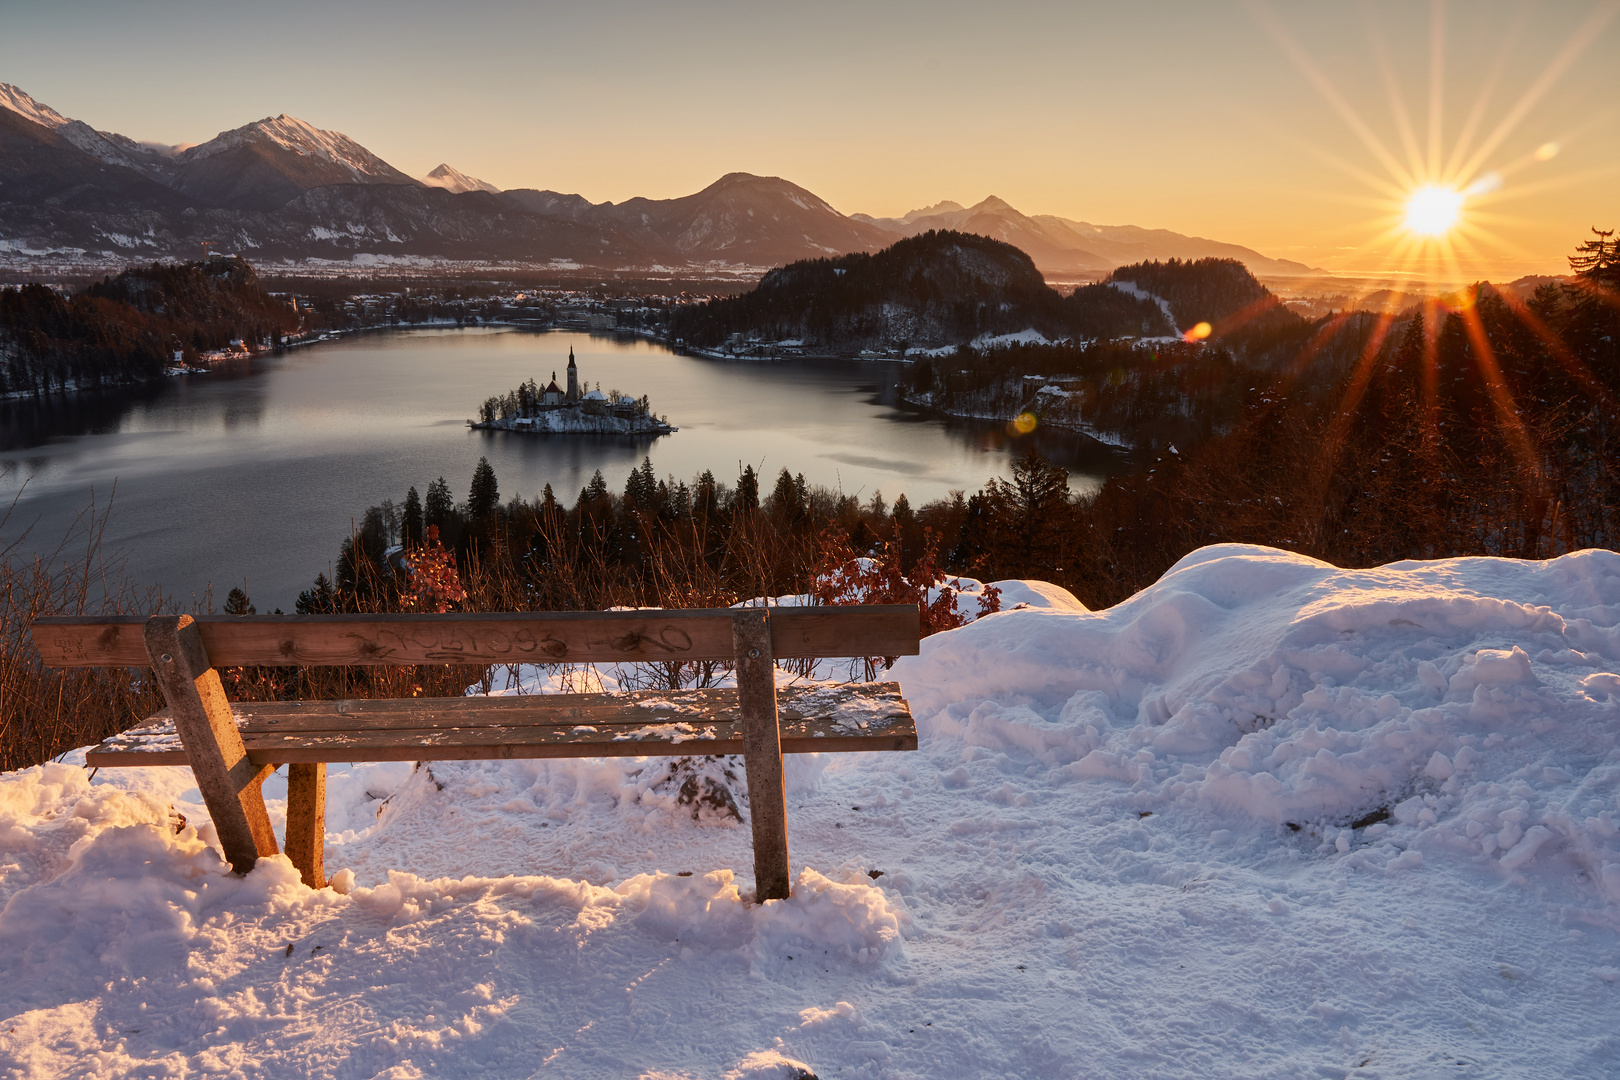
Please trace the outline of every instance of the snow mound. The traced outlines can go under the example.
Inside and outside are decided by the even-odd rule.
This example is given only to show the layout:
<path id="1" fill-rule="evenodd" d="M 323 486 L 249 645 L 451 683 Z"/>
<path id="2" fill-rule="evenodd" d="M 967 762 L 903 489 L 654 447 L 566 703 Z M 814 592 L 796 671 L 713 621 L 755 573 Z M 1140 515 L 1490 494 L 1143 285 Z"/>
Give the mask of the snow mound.
<path id="1" fill-rule="evenodd" d="M 1620 554 L 1590 550 L 1540 564 L 1479 557 L 1351 571 L 1281 551 L 1224 545 L 1195 551 L 1144 592 L 1103 613 L 1035 609 L 986 617 L 954 633 L 926 639 L 921 657 L 901 659 L 894 670 L 911 697 L 923 733 L 1026 756 L 1074 782 L 1109 781 L 1130 786 L 1145 808 L 1169 809 L 1214 828 L 1231 815 L 1281 826 L 1338 853 L 1375 841 L 1365 858 L 1417 865 L 1425 851 L 1487 857 L 1510 875 L 1539 862 L 1547 873 L 1589 881 L 1612 901 L 1620 901 L 1620 715 L 1613 672 L 1620 664 Z"/>

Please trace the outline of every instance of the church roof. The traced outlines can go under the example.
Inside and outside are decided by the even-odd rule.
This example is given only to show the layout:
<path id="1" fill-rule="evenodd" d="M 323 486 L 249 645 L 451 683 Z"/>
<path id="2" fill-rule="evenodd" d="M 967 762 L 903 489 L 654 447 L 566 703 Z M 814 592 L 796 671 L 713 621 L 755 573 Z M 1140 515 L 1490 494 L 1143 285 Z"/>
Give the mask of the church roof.
<path id="1" fill-rule="evenodd" d="M 595 400 L 606 401 L 606 395 L 599 390 L 593 390 L 582 394 L 584 400 Z"/>
<path id="2" fill-rule="evenodd" d="M 564 393 L 558 385 L 554 378 L 547 386 L 542 389 L 542 393 Z"/>

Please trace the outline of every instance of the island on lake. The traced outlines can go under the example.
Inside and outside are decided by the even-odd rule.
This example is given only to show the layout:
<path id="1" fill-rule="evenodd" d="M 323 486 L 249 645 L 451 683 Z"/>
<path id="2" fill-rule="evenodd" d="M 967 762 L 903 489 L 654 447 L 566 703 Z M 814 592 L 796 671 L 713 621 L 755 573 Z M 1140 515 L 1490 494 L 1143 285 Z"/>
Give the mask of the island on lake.
<path id="1" fill-rule="evenodd" d="M 675 431 L 665 417 L 653 416 L 648 396 L 630 397 L 615 390 L 605 394 L 599 389 L 581 392 L 577 365 L 570 347 L 566 391 L 557 385 L 554 371 L 551 382 L 542 388 L 533 379 L 502 396 L 488 398 L 480 408 L 479 419 L 467 421 L 474 430 L 500 430 L 535 433 L 641 435 L 660 435 Z"/>

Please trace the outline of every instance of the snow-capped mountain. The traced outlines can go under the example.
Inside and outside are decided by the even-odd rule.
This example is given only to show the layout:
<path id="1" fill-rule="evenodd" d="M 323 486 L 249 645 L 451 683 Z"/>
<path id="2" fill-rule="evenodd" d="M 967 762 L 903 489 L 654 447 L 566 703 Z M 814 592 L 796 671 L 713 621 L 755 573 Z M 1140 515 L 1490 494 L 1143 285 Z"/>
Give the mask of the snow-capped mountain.
<path id="1" fill-rule="evenodd" d="M 314 127 L 303 120 L 281 114 L 222 133 L 177 155 L 176 188 L 216 205 L 239 209 L 273 210 L 284 205 L 307 190 L 337 184 L 374 184 L 418 186 L 420 182 L 401 172 L 346 135 Z"/>
<path id="2" fill-rule="evenodd" d="M 65 117 L 49 106 L 37 101 L 20 88 L 8 83 L 0 83 L 0 107 L 55 133 L 70 145 L 101 162 L 136 169 L 149 175 L 163 176 L 167 171 L 168 158 L 173 154 L 169 149 L 140 143 L 120 134 L 97 131 L 84 122 Z"/>
<path id="3" fill-rule="evenodd" d="M 494 194 L 500 193 L 501 189 L 485 181 L 468 175 L 446 163 L 442 163 L 422 179 L 422 183 L 457 193 L 463 193 L 471 191 L 482 191 Z"/>
<path id="4" fill-rule="evenodd" d="M 0 106 L 53 130 L 66 126 L 73 123 L 50 107 L 37 101 L 20 88 L 8 83 L 0 83 Z"/>

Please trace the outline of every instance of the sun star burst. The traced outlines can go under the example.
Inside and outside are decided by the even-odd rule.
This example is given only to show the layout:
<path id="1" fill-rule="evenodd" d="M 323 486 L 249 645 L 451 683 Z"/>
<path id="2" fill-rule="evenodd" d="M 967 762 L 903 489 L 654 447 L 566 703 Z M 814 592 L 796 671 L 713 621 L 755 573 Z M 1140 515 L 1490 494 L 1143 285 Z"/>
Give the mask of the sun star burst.
<path id="1" fill-rule="evenodd" d="M 1418 188 L 1407 198 L 1404 224 L 1408 232 L 1423 237 L 1440 237 L 1450 232 L 1460 219 L 1464 200 L 1463 193 L 1449 186 L 1429 184 Z"/>

